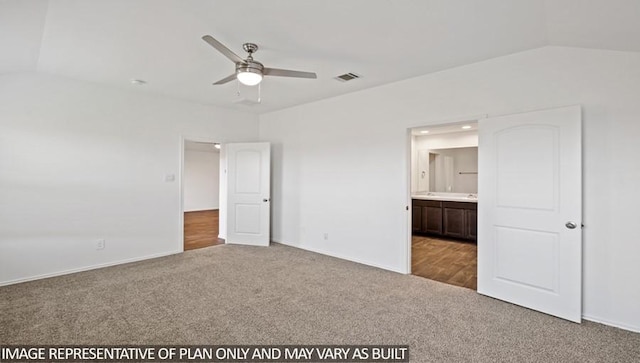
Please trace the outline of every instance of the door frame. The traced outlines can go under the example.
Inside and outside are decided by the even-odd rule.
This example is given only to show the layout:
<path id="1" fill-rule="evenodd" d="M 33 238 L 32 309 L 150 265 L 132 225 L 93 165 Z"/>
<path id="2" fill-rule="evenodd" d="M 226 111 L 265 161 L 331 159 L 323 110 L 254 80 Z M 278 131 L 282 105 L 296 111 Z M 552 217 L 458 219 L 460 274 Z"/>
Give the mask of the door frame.
<path id="1" fill-rule="evenodd" d="M 186 155 L 185 151 L 186 141 L 190 141 L 208 143 L 214 144 L 219 142 L 222 146 L 222 141 L 217 140 L 213 137 L 203 136 L 186 135 L 182 134 L 180 137 L 179 164 L 179 170 L 177 180 L 179 191 L 179 217 L 178 219 L 180 235 L 176 243 L 180 244 L 176 249 L 180 252 L 184 252 L 184 175 L 185 159 Z M 223 211 L 219 209 L 219 213 L 222 215 Z M 222 220 L 221 215 L 219 220 Z"/>
<path id="2" fill-rule="evenodd" d="M 414 146 L 412 140 L 412 131 L 415 129 L 429 127 L 434 128 L 459 124 L 460 125 L 471 122 L 477 122 L 481 119 L 489 118 L 489 114 L 478 114 L 464 117 L 458 117 L 437 121 L 433 123 L 414 126 L 407 128 L 406 135 L 406 158 L 407 176 L 406 191 L 407 197 L 406 212 L 406 243 L 405 247 L 406 251 L 406 274 L 412 274 L 412 218 L 413 212 L 412 208 L 411 187 L 413 182 L 412 177 L 412 171 L 414 168 L 413 162 L 414 151 L 417 159 L 417 155 L 418 149 L 414 150 Z"/>

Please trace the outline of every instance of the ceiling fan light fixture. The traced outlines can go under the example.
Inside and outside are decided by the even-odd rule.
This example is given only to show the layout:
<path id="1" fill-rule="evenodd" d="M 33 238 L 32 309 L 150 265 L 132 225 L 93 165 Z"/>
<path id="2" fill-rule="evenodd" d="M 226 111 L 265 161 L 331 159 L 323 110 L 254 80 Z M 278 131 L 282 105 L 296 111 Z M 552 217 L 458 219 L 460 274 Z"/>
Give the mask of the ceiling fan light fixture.
<path id="1" fill-rule="evenodd" d="M 264 68 L 262 64 L 256 61 L 248 60 L 247 63 L 238 63 L 236 66 L 236 77 L 238 81 L 245 85 L 250 86 L 254 86 L 258 84 L 262 81 Z"/>
<path id="2" fill-rule="evenodd" d="M 245 85 L 250 86 L 254 86 L 260 83 L 261 82 L 263 77 L 261 73 L 253 71 L 254 70 L 248 70 L 244 71 L 238 71 L 236 76 L 239 82 L 240 82 Z"/>

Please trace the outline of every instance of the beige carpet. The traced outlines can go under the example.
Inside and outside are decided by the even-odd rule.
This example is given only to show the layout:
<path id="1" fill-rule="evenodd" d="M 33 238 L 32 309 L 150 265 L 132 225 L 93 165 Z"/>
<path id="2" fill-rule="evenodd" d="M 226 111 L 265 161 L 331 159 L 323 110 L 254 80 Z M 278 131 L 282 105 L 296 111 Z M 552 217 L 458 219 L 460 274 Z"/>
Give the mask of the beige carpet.
<path id="1" fill-rule="evenodd" d="M 478 295 L 472 290 L 447 285 L 413 276 L 406 276 L 277 244 L 267 248 L 223 245 L 187 252 L 183 254 L 0 288 L 0 344 L 353 344 L 409 344 L 411 362 L 489 362 L 502 361 L 525 362 L 640 362 L 640 334 L 588 322 L 579 325 Z"/>

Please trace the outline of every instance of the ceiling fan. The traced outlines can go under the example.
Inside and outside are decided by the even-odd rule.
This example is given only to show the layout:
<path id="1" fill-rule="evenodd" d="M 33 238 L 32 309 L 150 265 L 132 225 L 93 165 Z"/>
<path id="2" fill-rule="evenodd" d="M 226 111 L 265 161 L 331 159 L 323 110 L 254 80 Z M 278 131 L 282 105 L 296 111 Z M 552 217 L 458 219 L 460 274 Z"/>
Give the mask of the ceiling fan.
<path id="1" fill-rule="evenodd" d="M 209 35 L 204 35 L 202 39 L 235 63 L 236 72 L 214 83 L 214 85 L 224 84 L 236 79 L 240 82 L 248 86 L 253 86 L 259 84 L 262 80 L 263 76 L 273 76 L 317 79 L 316 73 L 264 67 L 262 63 L 254 60 L 252 55 L 258 50 L 258 46 L 253 43 L 247 43 L 243 44 L 243 48 L 248 54 L 247 58 L 243 59 L 229 49 L 224 45 Z"/>

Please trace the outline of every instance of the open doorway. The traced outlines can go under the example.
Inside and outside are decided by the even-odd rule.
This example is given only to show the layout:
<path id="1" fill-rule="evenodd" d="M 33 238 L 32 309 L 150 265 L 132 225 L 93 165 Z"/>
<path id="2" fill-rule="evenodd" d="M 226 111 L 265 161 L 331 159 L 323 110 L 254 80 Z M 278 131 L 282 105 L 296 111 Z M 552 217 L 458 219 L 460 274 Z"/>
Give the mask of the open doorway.
<path id="1" fill-rule="evenodd" d="M 411 191 L 412 207 L 411 230 L 411 268 L 412 274 L 434 280 L 475 290 L 477 289 L 477 217 L 478 185 L 478 134 L 476 120 L 462 123 L 416 128 L 411 130 Z"/>
<path id="2" fill-rule="evenodd" d="M 494 116 L 474 117 L 479 123 L 478 134 L 474 137 L 478 142 L 478 170 L 460 170 L 453 161 L 453 177 L 474 176 L 479 180 L 477 194 L 460 193 L 455 182 L 451 184 L 444 177 L 444 191 L 418 190 L 418 178 L 430 168 L 417 163 L 420 147 L 418 136 L 437 134 L 427 127 L 408 130 L 407 141 L 411 148 L 408 152 L 410 188 L 407 196 L 413 208 L 407 222 L 414 234 L 445 239 L 466 240 L 477 237 L 477 293 L 576 322 L 582 321 L 582 236 L 581 232 L 582 204 L 581 134 L 582 112 L 580 104 L 561 107 Z M 415 274 L 419 268 L 416 250 L 411 248 L 412 238 L 407 235 L 407 262 Z M 461 280 L 464 276 L 462 272 L 442 272 L 434 268 L 435 261 L 427 265 L 437 273 L 428 277 L 443 281 L 443 275 L 450 277 L 458 273 Z M 438 256 L 447 267 L 461 263 L 441 256 L 432 249 L 432 255 Z M 473 130 L 473 125 L 462 125 L 458 123 L 446 126 L 463 129 Z M 431 141 L 426 149 L 437 149 L 437 141 Z M 461 130 L 450 135 L 460 141 Z M 448 278 L 449 283 L 460 282 Z M 438 174 L 433 184 L 438 185 Z"/>
<path id="3" fill-rule="evenodd" d="M 184 145 L 183 194 L 184 232 L 184 251 L 223 244 L 224 240 L 220 238 L 220 143 L 185 140 Z"/>

